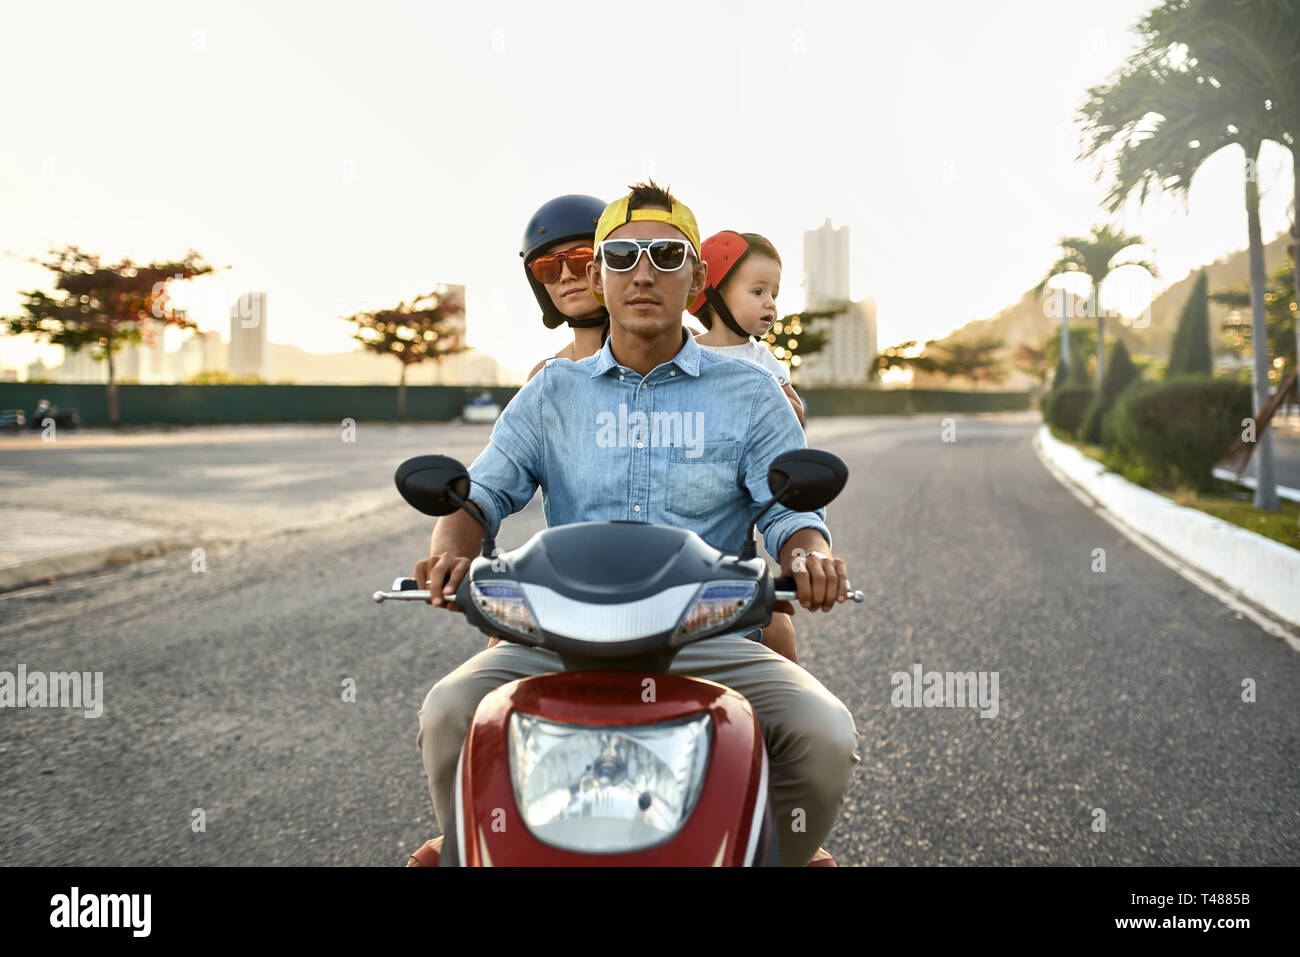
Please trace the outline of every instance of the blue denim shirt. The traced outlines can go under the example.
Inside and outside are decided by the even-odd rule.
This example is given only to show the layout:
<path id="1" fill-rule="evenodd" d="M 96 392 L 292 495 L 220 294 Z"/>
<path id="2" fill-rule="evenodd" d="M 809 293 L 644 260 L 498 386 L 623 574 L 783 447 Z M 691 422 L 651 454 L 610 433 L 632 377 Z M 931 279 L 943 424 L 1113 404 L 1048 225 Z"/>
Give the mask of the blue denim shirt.
<path id="1" fill-rule="evenodd" d="M 608 339 L 600 352 L 581 361 L 551 360 L 517 393 L 498 418 L 488 445 L 470 466 L 471 500 L 481 508 L 495 536 L 503 519 L 525 507 L 540 485 L 548 527 L 597 520 L 625 520 L 669 525 L 693 530 L 712 546 L 734 554 L 742 547 L 748 523 L 770 497 L 766 476 L 772 459 L 781 452 L 806 447 L 804 434 L 785 395 L 770 372 L 751 363 L 702 350 L 684 330 L 684 345 L 676 356 L 642 376 L 615 361 Z M 799 528 L 816 528 L 830 542 L 824 511 L 798 513 L 777 505 L 758 522 L 769 555 L 779 558 L 781 545 Z"/>

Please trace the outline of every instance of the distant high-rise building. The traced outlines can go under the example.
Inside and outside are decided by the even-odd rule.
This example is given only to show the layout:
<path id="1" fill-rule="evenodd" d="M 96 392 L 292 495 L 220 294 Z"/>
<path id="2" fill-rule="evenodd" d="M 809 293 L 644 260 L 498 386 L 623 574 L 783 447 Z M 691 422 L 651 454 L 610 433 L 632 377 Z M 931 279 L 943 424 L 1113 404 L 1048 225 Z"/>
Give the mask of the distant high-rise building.
<path id="1" fill-rule="evenodd" d="M 142 340 L 138 347 L 140 359 L 140 368 L 137 378 L 141 384 L 162 384 L 170 381 L 165 344 L 166 323 L 155 319 L 146 324 L 142 329 Z"/>
<path id="2" fill-rule="evenodd" d="M 250 375 L 258 376 L 264 381 L 270 381 L 270 354 L 267 329 L 267 296 L 265 292 L 243 293 L 231 308 L 230 315 L 229 356 L 228 368 L 232 376 L 239 377 Z"/>
<path id="3" fill-rule="evenodd" d="M 78 350 L 74 351 L 65 347 L 63 363 L 55 370 L 55 377 L 59 382 L 82 383 L 107 383 L 107 363 L 93 359 L 91 346 L 87 345 Z"/>
<path id="4" fill-rule="evenodd" d="M 114 375 L 115 381 L 120 382 L 128 381 L 141 382 L 141 371 L 144 365 L 142 358 L 140 346 L 135 344 L 126 344 L 119 347 L 113 356 Z"/>
<path id="5" fill-rule="evenodd" d="M 115 381 L 142 384 L 163 384 L 171 381 L 168 359 L 165 349 L 165 322 L 151 320 L 140 327 L 141 339 L 140 343 L 123 343 L 113 352 L 113 368 Z M 106 382 L 108 374 L 107 361 L 96 363 L 90 356 L 91 346 L 84 346 L 78 353 L 66 351 L 61 371 L 61 381 L 83 381 Z M 102 370 L 96 370 L 93 366 L 102 366 Z"/>
<path id="6" fill-rule="evenodd" d="M 183 381 L 194 375 L 205 372 L 219 371 L 225 369 L 225 349 L 219 332 L 210 330 L 196 333 L 185 341 L 177 352 L 169 354 L 173 376 L 176 381 Z"/>
<path id="7" fill-rule="evenodd" d="M 814 328 L 827 334 L 826 346 L 820 352 L 804 357 L 798 367 L 797 382 L 802 385 L 825 384 L 861 385 L 871 381 L 871 370 L 877 351 L 877 308 L 874 299 L 850 302 L 849 265 L 849 230 L 847 226 L 832 228 L 830 218 L 821 227 L 804 233 L 804 282 L 806 309 L 810 311 L 846 307 L 844 312 L 832 319 L 818 321 Z"/>
<path id="8" fill-rule="evenodd" d="M 849 273 L 849 231 L 847 226 L 833 228 L 828 217 L 820 228 L 804 232 L 804 278 L 805 300 L 809 309 L 815 309 L 829 304 L 847 302 L 850 296 Z"/>
<path id="9" fill-rule="evenodd" d="M 846 303 L 847 311 L 832 319 L 818 321 L 814 328 L 827 334 L 826 346 L 820 351 L 804 357 L 798 369 L 797 384 L 802 385 L 863 385 L 871 381 L 871 369 L 877 353 L 876 303 L 872 299 Z"/>

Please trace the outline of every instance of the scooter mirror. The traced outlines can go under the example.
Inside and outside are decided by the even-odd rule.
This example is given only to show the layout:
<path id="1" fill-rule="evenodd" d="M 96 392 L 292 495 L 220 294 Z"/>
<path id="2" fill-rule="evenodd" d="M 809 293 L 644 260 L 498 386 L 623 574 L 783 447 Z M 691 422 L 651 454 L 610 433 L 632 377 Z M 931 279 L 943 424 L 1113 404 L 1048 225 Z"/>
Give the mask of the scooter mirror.
<path id="1" fill-rule="evenodd" d="M 404 461 L 397 469 L 394 477 L 397 488 L 403 499 L 414 508 L 427 515 L 444 516 L 454 513 L 468 497 L 470 489 L 470 479 L 466 469 L 458 460 L 442 455 L 421 455 Z"/>
<path id="2" fill-rule="evenodd" d="M 813 511 L 824 507 L 838 495 L 847 482 L 848 470 L 844 462 L 836 456 L 822 449 L 794 449 L 779 455 L 771 462 L 768 477 L 769 488 L 783 506 L 795 511 Z"/>

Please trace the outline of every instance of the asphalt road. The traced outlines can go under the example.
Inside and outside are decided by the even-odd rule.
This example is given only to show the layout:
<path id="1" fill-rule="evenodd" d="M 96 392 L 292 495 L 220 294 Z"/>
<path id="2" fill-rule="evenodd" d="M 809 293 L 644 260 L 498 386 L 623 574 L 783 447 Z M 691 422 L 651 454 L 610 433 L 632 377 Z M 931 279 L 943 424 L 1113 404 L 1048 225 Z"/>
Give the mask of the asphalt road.
<path id="1" fill-rule="evenodd" d="M 956 443 L 943 443 L 938 417 L 813 424 L 814 442 L 844 457 L 853 477 L 829 515 L 835 547 L 869 602 L 795 619 L 803 663 L 849 706 L 858 724 L 862 759 L 828 847 L 842 864 L 1276 865 L 1300 863 L 1300 657 L 1124 540 L 1051 478 L 1032 452 L 1029 419 L 958 419 Z M 7 864 L 398 864 L 435 829 L 415 741 L 417 709 L 430 684 L 485 643 L 461 619 L 421 605 L 373 604 L 368 594 L 410 568 L 426 550 L 430 523 L 391 496 L 392 506 L 365 516 L 209 549 L 205 573 L 192 572 L 188 553 L 135 563 L 80 580 L 0 595 L 0 669 L 104 671 L 104 716 L 50 709 L 0 710 L 0 860 Z M 975 709 L 894 708 L 891 674 L 923 669 L 999 673 L 998 715 L 984 719 Z M 543 524 L 536 501 L 507 524 L 500 545 L 519 544 Z M 371 453 L 376 494 L 387 485 L 401 449 Z M 152 452 L 141 446 L 123 474 L 143 474 Z M 356 703 L 340 700 L 344 679 L 356 681 Z M 1241 701 L 1246 678 L 1256 682 L 1257 702 Z M 190 828 L 198 808 L 206 814 L 206 832 Z M 1105 549 L 1105 572 L 1093 572 L 1096 548 Z"/>

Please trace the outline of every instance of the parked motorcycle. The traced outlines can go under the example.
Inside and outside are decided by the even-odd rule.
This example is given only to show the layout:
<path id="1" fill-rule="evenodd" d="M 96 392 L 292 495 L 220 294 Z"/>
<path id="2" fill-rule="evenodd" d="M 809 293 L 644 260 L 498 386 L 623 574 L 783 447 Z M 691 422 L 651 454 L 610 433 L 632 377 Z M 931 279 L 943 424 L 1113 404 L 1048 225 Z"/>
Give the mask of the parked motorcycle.
<path id="1" fill-rule="evenodd" d="M 776 602 L 797 600 L 793 578 L 772 578 L 766 561 L 755 556 L 753 525 L 775 503 L 801 512 L 822 508 L 841 491 L 849 475 L 843 461 L 825 451 L 799 448 L 774 458 L 768 480 L 772 496 L 752 522 L 740 556 L 716 550 L 689 529 L 620 521 L 584 522 L 542 530 L 517 549 L 499 554 L 485 528 L 482 551 L 458 586 L 455 602 L 472 625 L 491 637 L 556 652 L 563 672 L 511 681 L 487 695 L 478 706 L 456 768 L 453 820 L 446 822 L 440 866 L 746 866 L 779 864 L 779 836 L 773 819 L 768 755 L 754 711 L 744 696 L 715 682 L 665 673 L 675 653 L 686 644 L 769 624 Z M 466 506 L 470 481 L 464 465 L 448 457 L 428 454 L 405 461 L 394 475 L 401 497 L 424 514 L 442 517 Z M 426 601 L 431 594 L 405 577 L 372 599 Z"/>
<path id="2" fill-rule="evenodd" d="M 61 411 L 57 405 L 53 405 L 46 399 L 40 399 L 37 406 L 33 411 L 29 421 L 30 428 L 37 430 L 44 428 L 44 421 L 49 418 L 54 421 L 56 428 L 63 429 L 76 429 L 79 425 L 79 410 L 75 409 Z"/>

